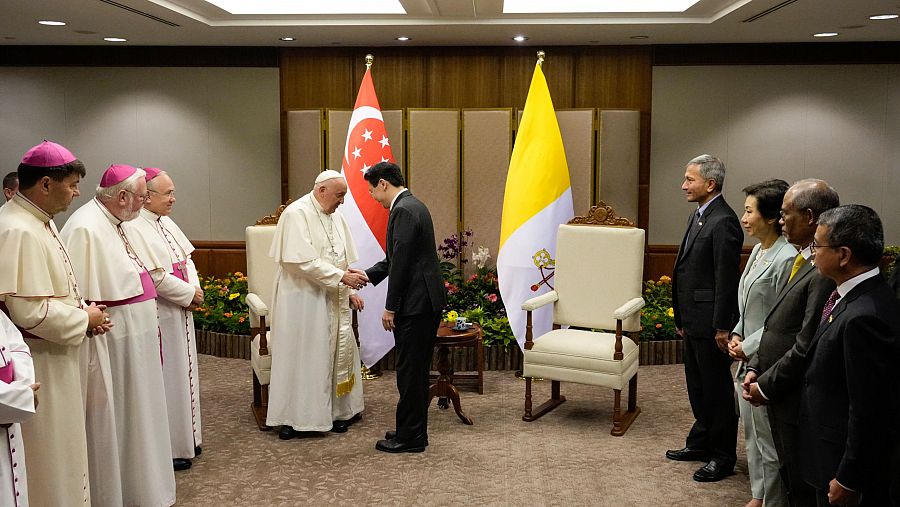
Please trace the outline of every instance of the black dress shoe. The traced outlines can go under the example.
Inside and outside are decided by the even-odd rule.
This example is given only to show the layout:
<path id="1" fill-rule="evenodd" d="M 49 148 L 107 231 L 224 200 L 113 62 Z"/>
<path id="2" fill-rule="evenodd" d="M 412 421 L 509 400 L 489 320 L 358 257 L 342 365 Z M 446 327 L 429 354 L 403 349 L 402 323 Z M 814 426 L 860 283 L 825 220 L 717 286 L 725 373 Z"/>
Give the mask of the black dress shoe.
<path id="1" fill-rule="evenodd" d="M 396 438 L 396 431 L 387 431 L 385 434 L 385 439 L 387 440 L 391 440 Z M 427 436 L 424 440 L 424 444 L 426 447 L 429 445 Z"/>
<path id="2" fill-rule="evenodd" d="M 297 433 L 292 427 L 287 425 L 283 425 L 279 432 L 279 438 L 283 440 L 289 440 L 295 437 Z"/>
<path id="3" fill-rule="evenodd" d="M 379 440 L 376 444 L 376 450 L 392 453 L 417 453 L 426 451 L 424 441 L 414 441 L 407 443 L 400 442 L 395 439 L 391 439 L 389 440 Z"/>
<path id="4" fill-rule="evenodd" d="M 702 482 L 717 482 L 733 474 L 734 464 L 727 464 L 724 462 L 713 459 L 694 473 L 693 478 L 695 481 Z"/>
<path id="5" fill-rule="evenodd" d="M 333 421 L 333 425 L 330 431 L 336 433 L 347 433 L 349 425 L 348 421 L 339 421 L 335 420 L 337 421 Z"/>
<path id="6" fill-rule="evenodd" d="M 679 461 L 709 461 L 709 456 L 708 452 L 700 450 L 696 450 L 686 447 L 676 450 L 666 450 L 666 457 L 669 459 Z"/>
<path id="7" fill-rule="evenodd" d="M 192 465 L 191 459 L 175 458 L 171 461 L 173 461 L 173 465 L 174 471 L 181 471 L 190 469 Z"/>
<path id="8" fill-rule="evenodd" d="M 195 450 L 195 456 L 200 456 L 202 453 L 202 448 L 199 446 L 195 446 L 194 452 Z"/>

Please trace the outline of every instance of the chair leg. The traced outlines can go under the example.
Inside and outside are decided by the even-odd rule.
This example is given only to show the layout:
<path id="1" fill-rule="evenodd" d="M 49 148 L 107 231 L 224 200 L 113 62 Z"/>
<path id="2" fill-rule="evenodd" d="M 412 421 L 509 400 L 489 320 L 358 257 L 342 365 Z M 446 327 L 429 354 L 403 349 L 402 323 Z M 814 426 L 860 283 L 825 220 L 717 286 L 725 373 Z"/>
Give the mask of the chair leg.
<path id="1" fill-rule="evenodd" d="M 255 371 L 252 373 L 253 385 L 253 401 L 251 405 L 251 410 L 258 427 L 262 431 L 267 431 L 271 429 L 266 423 L 268 399 L 268 385 L 261 385 Z"/>
<path id="2" fill-rule="evenodd" d="M 628 411 L 623 414 L 621 411 L 621 390 L 614 390 L 614 400 L 613 427 L 611 431 L 611 435 L 616 436 L 623 436 L 627 431 L 641 410 L 636 404 L 637 373 L 635 374 L 629 382 Z"/>
<path id="3" fill-rule="evenodd" d="M 527 422 L 534 421 L 552 410 L 566 401 L 565 397 L 560 395 L 560 382 L 554 380 L 551 384 L 551 398 L 538 407 L 534 412 L 532 411 L 531 388 L 532 377 L 526 377 L 526 407 L 525 414 L 522 419 Z"/>

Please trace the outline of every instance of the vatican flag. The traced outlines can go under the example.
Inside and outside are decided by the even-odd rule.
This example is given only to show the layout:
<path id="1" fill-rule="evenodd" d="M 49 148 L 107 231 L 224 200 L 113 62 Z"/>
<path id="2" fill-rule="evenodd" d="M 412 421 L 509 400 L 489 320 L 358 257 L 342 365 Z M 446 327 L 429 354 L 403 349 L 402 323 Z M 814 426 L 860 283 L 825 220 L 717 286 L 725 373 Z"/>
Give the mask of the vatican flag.
<path id="1" fill-rule="evenodd" d="M 552 290 L 556 240 L 558 226 L 570 220 L 574 215 L 569 173 L 560 130 L 545 78 L 539 61 L 535 69 L 511 157 L 504 195 L 499 251 L 497 265 L 500 290 L 511 326 L 521 348 L 525 339 L 526 314 L 521 308 L 522 303 L 531 298 Z M 536 338 L 552 329 L 552 306 L 548 305 L 533 312 L 533 333 Z"/>

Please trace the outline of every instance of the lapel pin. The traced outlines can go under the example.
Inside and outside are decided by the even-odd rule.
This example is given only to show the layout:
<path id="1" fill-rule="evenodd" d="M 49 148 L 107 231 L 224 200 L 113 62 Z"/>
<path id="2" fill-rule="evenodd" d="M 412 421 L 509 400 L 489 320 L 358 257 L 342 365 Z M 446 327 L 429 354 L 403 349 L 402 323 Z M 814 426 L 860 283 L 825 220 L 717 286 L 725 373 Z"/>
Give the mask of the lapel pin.
<path id="1" fill-rule="evenodd" d="M 828 321 L 830 324 L 833 320 L 833 316 L 831 315 L 829 315 Z"/>

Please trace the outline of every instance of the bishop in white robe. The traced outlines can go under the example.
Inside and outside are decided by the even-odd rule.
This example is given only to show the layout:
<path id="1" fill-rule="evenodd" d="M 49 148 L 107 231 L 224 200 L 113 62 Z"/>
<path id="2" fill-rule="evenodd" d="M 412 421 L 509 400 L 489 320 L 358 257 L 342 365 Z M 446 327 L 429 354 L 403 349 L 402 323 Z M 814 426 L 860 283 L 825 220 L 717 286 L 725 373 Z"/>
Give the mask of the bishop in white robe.
<path id="1" fill-rule="evenodd" d="M 271 334 L 272 365 L 267 420 L 269 426 L 282 426 L 280 438 L 291 439 L 296 431 L 346 431 L 347 425 L 358 418 L 364 407 L 358 347 L 351 330 L 351 307 L 362 309 L 362 300 L 353 292 L 365 284 L 365 275 L 348 267 L 357 260 L 357 251 L 346 220 L 336 209 L 343 201 L 348 186 L 340 173 L 328 170 L 320 174 L 313 191 L 287 206 L 279 219 L 270 253 L 277 263 L 273 301 Z"/>
<path id="2" fill-rule="evenodd" d="M 85 173 L 84 166 L 64 147 L 46 140 L 26 154 L 18 168 L 20 183 L 18 192 L 0 210 L 0 258 L 5 263 L 0 272 L 0 294 L 5 312 L 22 333 L 31 352 L 36 380 L 42 383 L 41 408 L 34 417 L 22 424 L 22 437 L 28 447 L 26 461 L 31 485 L 28 496 L 32 505 L 61 507 L 91 505 L 84 413 L 79 360 L 89 328 L 94 334 L 106 331 L 108 315 L 100 307 L 84 304 L 68 254 L 52 219 L 54 215 L 65 210 L 79 193 L 78 184 Z"/>
<path id="3" fill-rule="evenodd" d="M 21 434 L 20 424 L 35 414 L 35 381 L 33 364 L 28 347 L 25 343 L 20 332 L 4 314 L 0 313 L 0 505 L 12 507 L 25 507 L 29 505 L 28 498 L 24 446 Z"/>
<path id="4" fill-rule="evenodd" d="M 147 193 L 144 171 L 130 166 L 113 165 L 105 172 L 97 189 L 97 196 L 74 212 L 60 233 L 69 250 L 76 277 L 81 281 L 85 299 L 106 305 L 114 327 L 102 337 L 94 337 L 88 354 L 83 357 L 87 364 L 86 389 L 88 443 L 93 504 L 104 506 L 139 505 L 143 507 L 170 506 L 176 501 L 162 369 L 155 286 L 165 269 L 139 235 L 126 233 L 122 223 L 137 218 Z"/>
<path id="5" fill-rule="evenodd" d="M 175 185 L 167 173 L 156 168 L 144 168 L 150 197 L 140 212 L 140 217 L 123 225 L 128 234 L 140 235 L 155 257 L 162 260 L 165 268 L 157 288 L 157 306 L 163 346 L 163 370 L 172 456 L 176 470 L 191 468 L 191 460 L 202 443 L 201 422 L 196 340 L 192 309 L 204 300 L 196 269 L 191 257 L 194 247 L 181 230 L 169 217 L 175 200 Z"/>

